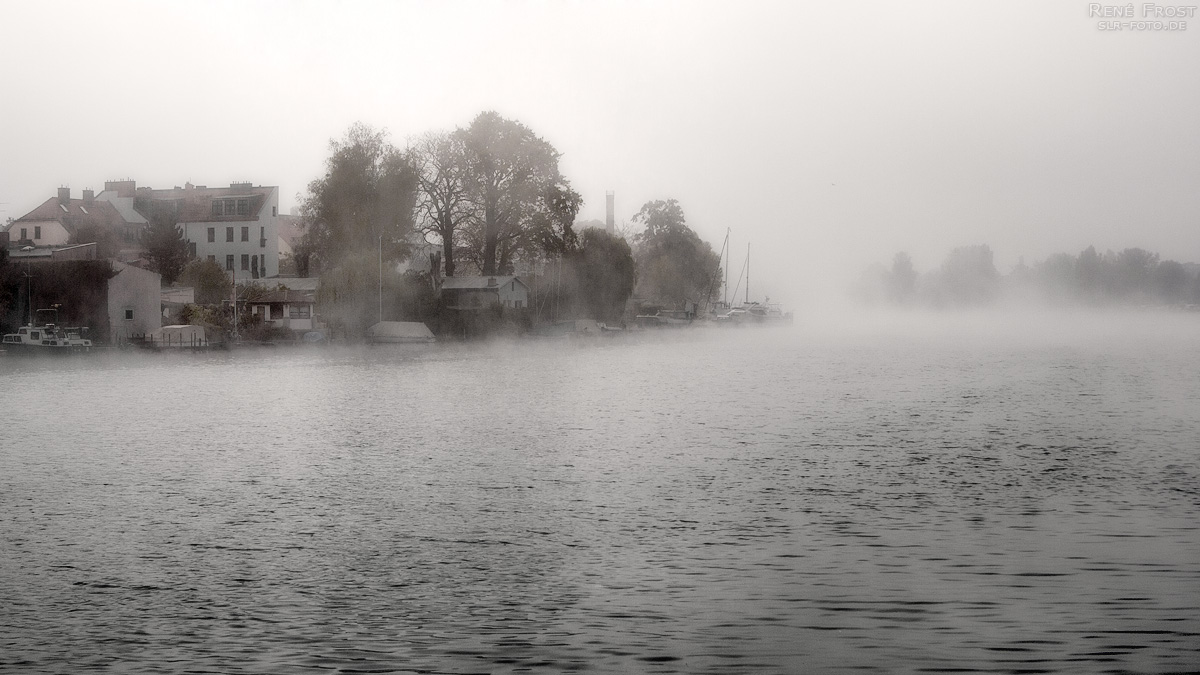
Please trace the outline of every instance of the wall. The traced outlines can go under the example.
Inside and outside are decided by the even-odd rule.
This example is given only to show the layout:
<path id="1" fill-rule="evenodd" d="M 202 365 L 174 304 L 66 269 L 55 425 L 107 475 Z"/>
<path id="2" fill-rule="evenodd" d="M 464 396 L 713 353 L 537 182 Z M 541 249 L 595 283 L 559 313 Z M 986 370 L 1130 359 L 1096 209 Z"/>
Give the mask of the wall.
<path id="1" fill-rule="evenodd" d="M 67 245 L 69 238 L 69 232 L 57 221 L 49 221 L 17 221 L 12 223 L 9 230 L 11 242 L 15 243 L 21 239 L 20 232 L 21 228 L 27 230 L 27 238 L 33 241 L 36 246 L 58 246 Z M 41 238 L 35 238 L 36 227 L 41 227 Z"/>
<path id="2" fill-rule="evenodd" d="M 528 291 L 523 284 L 518 283 L 514 280 L 511 280 L 502 286 L 499 291 L 500 301 L 505 307 L 517 307 L 518 301 L 521 308 L 529 308 Z"/>
<path id="3" fill-rule="evenodd" d="M 203 260 L 210 256 L 214 256 L 218 265 L 225 269 L 226 255 L 234 255 L 234 271 L 232 275 L 238 282 L 251 280 L 251 272 L 241 270 L 241 255 L 265 256 L 265 272 L 260 271 L 260 277 L 274 277 L 278 275 L 279 252 L 278 223 L 278 187 L 271 187 L 256 220 L 212 222 L 199 222 L 179 223 L 183 229 L 184 237 L 195 244 L 197 257 Z M 241 230 L 242 226 L 249 227 L 249 241 L 241 242 Z M 234 241 L 226 242 L 226 227 L 234 227 Z M 214 242 L 208 242 L 207 231 L 210 226 L 215 230 Z M 265 246 L 260 245 L 260 238 L 266 238 Z"/>
<path id="4" fill-rule="evenodd" d="M 133 335 L 149 334 L 162 325 L 161 306 L 161 276 L 156 273 L 120 263 L 114 261 L 113 268 L 120 271 L 108 283 L 109 340 L 113 343 L 127 340 Z M 125 309 L 133 309 L 133 320 L 125 320 Z"/>

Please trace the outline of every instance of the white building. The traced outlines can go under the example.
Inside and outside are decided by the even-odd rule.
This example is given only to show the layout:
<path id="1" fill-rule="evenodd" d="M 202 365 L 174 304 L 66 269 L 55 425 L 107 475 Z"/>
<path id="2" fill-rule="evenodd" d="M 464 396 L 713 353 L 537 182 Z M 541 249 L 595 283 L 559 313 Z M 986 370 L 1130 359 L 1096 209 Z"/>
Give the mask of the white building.
<path id="1" fill-rule="evenodd" d="M 149 215 L 156 212 L 165 212 L 172 216 L 188 241 L 194 257 L 215 261 L 237 281 L 277 276 L 279 259 L 278 186 L 255 186 L 251 183 L 232 183 L 229 187 L 211 188 L 190 184 L 170 189 L 137 188 L 133 180 L 106 182 L 104 191 L 95 198 L 109 202 L 131 222 L 138 218 L 143 225 Z"/>
<path id="2" fill-rule="evenodd" d="M 157 273 L 114 261 L 113 269 L 118 273 L 108 281 L 106 294 L 109 323 L 109 339 L 112 343 L 125 342 L 136 336 L 145 336 L 162 326 L 161 304 L 161 276 Z"/>

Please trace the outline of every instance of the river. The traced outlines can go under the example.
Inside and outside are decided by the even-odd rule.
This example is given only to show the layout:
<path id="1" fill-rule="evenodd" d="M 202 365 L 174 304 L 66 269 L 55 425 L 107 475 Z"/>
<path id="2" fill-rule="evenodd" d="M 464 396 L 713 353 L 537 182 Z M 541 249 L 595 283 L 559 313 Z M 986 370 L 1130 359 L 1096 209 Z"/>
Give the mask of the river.
<path id="1" fill-rule="evenodd" d="M 0 672 L 440 673 L 544 672 L 769 673 L 863 672 L 1163 673 L 1195 671 L 1200 651 L 1200 315 L 1042 315 L 803 320 L 793 329 L 679 331 L 581 345 L 534 343 L 255 350 L 204 354 L 100 354 L 60 360 L 0 359 L 6 416 L 0 462 Z"/>

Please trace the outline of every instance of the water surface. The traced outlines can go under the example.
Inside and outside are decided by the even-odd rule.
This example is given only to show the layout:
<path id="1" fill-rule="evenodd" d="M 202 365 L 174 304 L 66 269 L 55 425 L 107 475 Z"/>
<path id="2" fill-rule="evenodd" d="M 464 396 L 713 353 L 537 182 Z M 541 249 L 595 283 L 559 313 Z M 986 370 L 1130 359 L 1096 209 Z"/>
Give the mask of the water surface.
<path id="1" fill-rule="evenodd" d="M 691 331 L 583 346 L 532 344 L 255 351 L 200 355 L 109 355 L 61 361 L 0 360 L 8 417 L 0 458 L 0 666 L 6 672 L 211 672 L 240 673 L 465 672 L 817 672 L 1162 673 L 1195 671 L 1200 660 L 1200 377 L 1200 317 L 1154 315 L 1153 320 L 1082 316 L 897 324 L 894 317 L 852 326 L 813 322 L 790 330 Z"/>

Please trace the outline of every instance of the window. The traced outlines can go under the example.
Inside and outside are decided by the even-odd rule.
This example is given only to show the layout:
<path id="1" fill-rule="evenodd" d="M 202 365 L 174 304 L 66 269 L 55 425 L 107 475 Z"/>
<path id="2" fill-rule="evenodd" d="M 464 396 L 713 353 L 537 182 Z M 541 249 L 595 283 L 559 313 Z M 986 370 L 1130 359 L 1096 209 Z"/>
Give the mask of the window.
<path id="1" fill-rule="evenodd" d="M 226 242 L 234 242 L 234 227 L 226 227 Z"/>
<path id="2" fill-rule="evenodd" d="M 215 243 L 215 227 L 207 227 L 207 243 Z"/>
<path id="3" fill-rule="evenodd" d="M 189 255 L 193 258 L 197 256 L 197 246 L 195 242 L 189 242 L 188 245 Z"/>
<path id="4" fill-rule="evenodd" d="M 249 242 L 249 227 L 243 226 L 240 233 L 242 242 Z"/>
<path id="5" fill-rule="evenodd" d="M 519 309 L 523 307 L 523 301 L 519 300 L 515 300 L 514 303 L 513 307 Z"/>
<path id="6" fill-rule="evenodd" d="M 132 321 L 134 317 L 134 311 L 131 307 L 124 310 L 124 319 L 127 321 Z"/>
<path id="7" fill-rule="evenodd" d="M 266 268 L 265 253 L 260 256 L 260 272 L 263 277 L 266 277 Z"/>
<path id="8" fill-rule="evenodd" d="M 272 216 L 275 217 L 277 216 L 277 206 L 272 206 Z"/>
<path id="9" fill-rule="evenodd" d="M 27 229 L 25 228 L 21 228 L 20 231 L 20 239 L 23 240 L 28 238 L 27 233 Z"/>
<path id="10" fill-rule="evenodd" d="M 34 229 L 34 239 L 40 239 L 41 237 L 41 226 L 35 226 Z"/>
<path id="11" fill-rule="evenodd" d="M 249 199 L 236 199 L 237 215 L 249 215 Z"/>
<path id="12" fill-rule="evenodd" d="M 40 331 L 31 331 L 30 336 L 31 340 L 41 340 L 41 335 Z"/>
<path id="13" fill-rule="evenodd" d="M 279 304 L 272 304 L 270 311 L 270 318 L 274 320 L 283 319 L 283 305 Z"/>
<path id="14" fill-rule="evenodd" d="M 249 254 L 241 254 L 241 270 L 245 271 L 249 271 Z"/>
<path id="15" fill-rule="evenodd" d="M 227 271 L 234 271 L 234 255 L 228 254 L 226 257 L 226 267 L 225 267 Z"/>
<path id="16" fill-rule="evenodd" d="M 216 263 L 216 256 L 214 255 L 207 255 L 207 260 L 211 262 Z"/>
<path id="17" fill-rule="evenodd" d="M 224 213 L 223 206 L 223 202 L 219 200 L 213 200 L 211 210 L 212 208 L 212 216 L 222 216 Z"/>
<path id="18" fill-rule="evenodd" d="M 311 318 L 311 306 L 307 304 L 293 304 L 289 306 L 289 318 L 296 319 Z"/>

